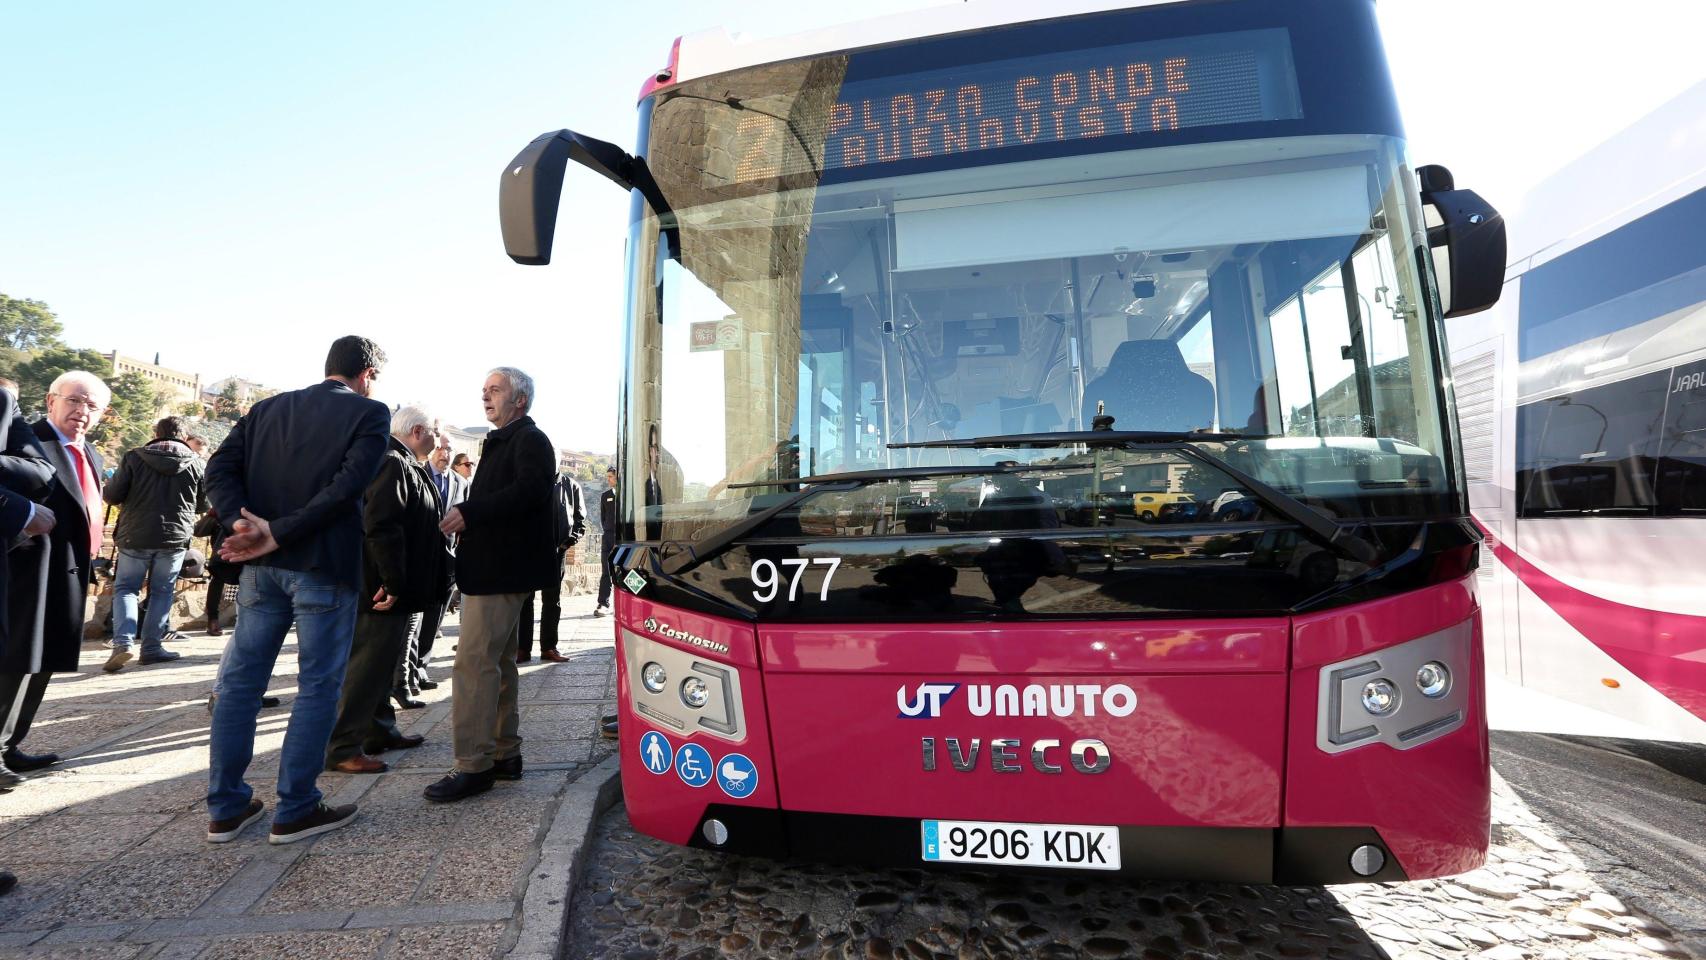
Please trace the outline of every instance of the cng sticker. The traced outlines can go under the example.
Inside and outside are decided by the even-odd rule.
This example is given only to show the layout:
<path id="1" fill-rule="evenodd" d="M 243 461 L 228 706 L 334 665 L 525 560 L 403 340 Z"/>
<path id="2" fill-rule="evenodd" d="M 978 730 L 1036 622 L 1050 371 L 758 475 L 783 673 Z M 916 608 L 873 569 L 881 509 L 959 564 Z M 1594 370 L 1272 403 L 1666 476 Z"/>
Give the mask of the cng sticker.
<path id="1" fill-rule="evenodd" d="M 683 744 L 675 754 L 674 763 L 678 776 L 687 786 L 697 788 L 707 785 L 713 777 L 713 762 L 708 750 L 696 743 L 689 742 Z"/>
<path id="2" fill-rule="evenodd" d="M 751 796 L 758 786 L 758 777 L 755 764 L 743 754 L 735 753 L 724 757 L 717 767 L 717 781 L 723 792 L 733 798 L 744 799 Z"/>
<path id="3" fill-rule="evenodd" d="M 638 595 L 647 584 L 646 579 L 636 570 L 630 570 L 623 578 L 622 582 L 633 594 Z"/>
<path id="4" fill-rule="evenodd" d="M 668 772 L 672 767 L 673 748 L 668 739 L 662 734 L 654 730 L 648 732 L 640 738 L 639 747 L 642 763 L 649 772 L 655 775 L 660 775 Z"/>

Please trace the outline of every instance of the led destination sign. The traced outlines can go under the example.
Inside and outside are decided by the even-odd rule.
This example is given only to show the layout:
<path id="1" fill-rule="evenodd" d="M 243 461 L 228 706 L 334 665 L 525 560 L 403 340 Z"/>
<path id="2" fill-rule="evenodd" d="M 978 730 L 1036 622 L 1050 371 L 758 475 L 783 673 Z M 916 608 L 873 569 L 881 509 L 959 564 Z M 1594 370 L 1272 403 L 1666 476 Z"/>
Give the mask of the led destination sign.
<path id="1" fill-rule="evenodd" d="M 827 113 L 788 120 L 754 111 L 742 116 L 736 131 L 737 182 L 817 171 L 826 172 L 923 158 L 983 152 L 1018 146 L 1079 141 L 1088 149 L 1115 149 L 1133 146 L 1126 138 L 1197 127 L 1301 118 L 1287 31 L 1272 29 L 1113 46 L 845 83 Z"/>

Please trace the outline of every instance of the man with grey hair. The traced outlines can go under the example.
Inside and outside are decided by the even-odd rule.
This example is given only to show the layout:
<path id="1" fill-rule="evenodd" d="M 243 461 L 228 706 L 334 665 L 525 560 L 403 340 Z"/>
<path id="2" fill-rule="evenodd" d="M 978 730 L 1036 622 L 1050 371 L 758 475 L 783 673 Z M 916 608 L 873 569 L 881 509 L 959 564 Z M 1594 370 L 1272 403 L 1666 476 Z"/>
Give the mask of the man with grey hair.
<path id="1" fill-rule="evenodd" d="M 58 520 L 48 535 L 31 538 L 9 552 L 9 633 L 0 656 L 0 763 L 17 774 L 43 768 L 58 762 L 56 754 L 30 755 L 18 748 L 30 728 L 52 673 L 77 671 L 85 617 L 85 601 L 94 557 L 99 554 L 103 538 L 101 480 L 104 464 L 87 437 L 110 402 L 110 390 L 96 374 L 75 369 L 58 375 L 48 390 L 46 415 L 29 429 L 22 454 L 45 461 L 53 468 L 36 489 L 18 491 L 45 507 Z"/>
<path id="2" fill-rule="evenodd" d="M 437 602 L 448 579 L 450 559 L 444 536 L 439 532 L 440 510 L 437 491 L 423 464 L 438 443 L 439 425 L 420 405 L 406 405 L 394 412 L 387 454 L 363 497 L 364 581 L 336 722 L 327 748 L 327 770 L 365 775 L 385 772 L 389 766 L 372 754 L 419 746 L 424 737 L 404 734 L 398 727 L 388 697 L 394 670 L 408 639 L 412 618 Z"/>
<path id="3" fill-rule="evenodd" d="M 440 529 L 447 534 L 461 534 L 456 556 L 456 580 L 464 598 L 453 676 L 452 722 L 455 768 L 425 790 L 426 799 L 441 802 L 457 801 L 490 789 L 495 779 L 518 780 L 522 776 L 516 665 L 519 617 L 530 594 L 547 586 L 555 572 L 555 546 L 551 509 L 557 457 L 553 445 L 529 415 L 537 398 L 533 380 L 517 368 L 501 367 L 489 372 L 482 389 L 482 402 L 493 429 L 483 442 L 479 468 L 465 502 L 446 510 Z"/>

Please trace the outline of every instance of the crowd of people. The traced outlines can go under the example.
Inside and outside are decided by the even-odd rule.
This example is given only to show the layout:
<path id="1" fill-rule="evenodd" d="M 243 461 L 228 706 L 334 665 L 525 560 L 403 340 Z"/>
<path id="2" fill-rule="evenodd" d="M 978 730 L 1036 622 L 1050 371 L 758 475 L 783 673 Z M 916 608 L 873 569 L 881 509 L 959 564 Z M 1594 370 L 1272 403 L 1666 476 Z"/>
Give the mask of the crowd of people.
<path id="1" fill-rule="evenodd" d="M 181 655 L 167 647 L 176 581 L 194 537 L 210 538 L 207 633 L 218 637 L 224 587 L 238 584 L 238 610 L 210 698 L 208 841 L 228 843 L 267 814 L 245 777 L 254 753 L 258 716 L 286 634 L 294 627 L 297 639 L 297 690 L 281 752 L 269 843 L 290 843 L 350 824 L 356 805 L 328 806 L 317 784 L 321 771 L 374 774 L 388 769 L 377 753 L 420 746 L 424 738 L 401 731 L 394 708 L 420 707 L 419 692 L 439 686 L 426 669 L 442 620 L 456 604 L 461 621 L 450 679 L 454 768 L 423 791 L 429 802 L 459 802 L 523 775 L 517 665 L 532 658 L 534 593 L 541 593 L 540 657 L 555 661 L 565 555 L 585 533 L 585 510 L 578 484 L 558 474 L 555 448 L 529 415 L 537 396 L 533 379 L 515 367 L 494 368 L 480 387 L 489 430 L 478 461 L 453 452 L 438 420 L 419 404 L 391 410 L 370 396 L 387 358 L 375 342 L 351 335 L 332 343 L 321 383 L 256 402 L 209 459 L 185 419 L 170 416 L 157 423 L 152 443 L 126 453 L 106 483 L 103 460 L 87 437 L 112 397 L 102 379 L 83 370 L 64 373 L 49 387 L 45 416 L 31 424 L 18 415 L 16 385 L 0 393 L 0 533 L 9 543 L 0 572 L 0 793 L 21 786 L 27 773 L 58 764 L 58 757 L 21 749 L 53 673 L 77 671 L 88 595 L 104 539 L 103 509 L 115 506 L 112 641 L 105 671 L 169 662 Z M 609 614 L 610 572 L 605 563 L 597 614 Z M 608 531 L 614 522 L 614 496 L 607 493 L 599 513 Z M 0 870 L 0 893 L 15 882 Z"/>

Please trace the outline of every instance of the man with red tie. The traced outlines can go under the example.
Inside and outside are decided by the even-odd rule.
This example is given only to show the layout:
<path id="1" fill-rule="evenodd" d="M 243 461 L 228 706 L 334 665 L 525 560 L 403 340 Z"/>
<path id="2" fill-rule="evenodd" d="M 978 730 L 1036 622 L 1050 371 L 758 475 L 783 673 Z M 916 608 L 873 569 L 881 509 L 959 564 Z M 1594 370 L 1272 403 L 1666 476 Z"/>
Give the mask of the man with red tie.
<path id="1" fill-rule="evenodd" d="M 101 458 L 86 438 L 108 405 L 111 393 L 99 377 L 85 371 L 68 371 L 54 380 L 48 392 L 46 416 L 33 425 L 28 452 L 52 465 L 52 476 L 39 490 L 25 494 L 49 509 L 58 521 L 47 535 L 32 538 L 10 551 L 7 595 L 9 632 L 0 654 L 0 764 L 20 774 L 49 766 L 60 760 L 55 754 L 29 755 L 18 748 L 30 727 L 52 673 L 77 671 L 84 624 L 85 601 L 93 564 L 102 542 Z"/>

